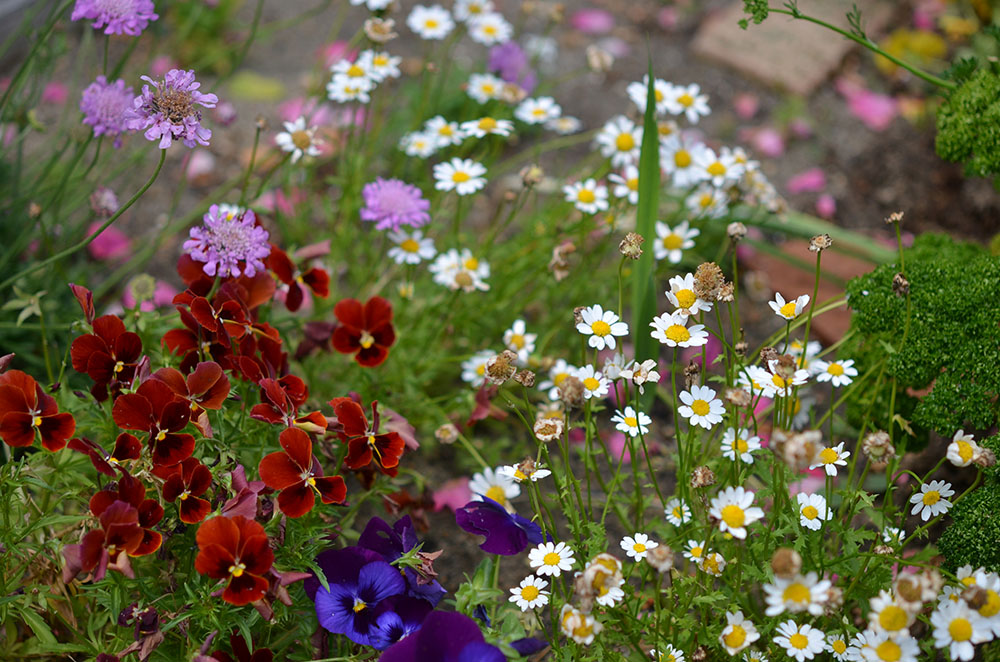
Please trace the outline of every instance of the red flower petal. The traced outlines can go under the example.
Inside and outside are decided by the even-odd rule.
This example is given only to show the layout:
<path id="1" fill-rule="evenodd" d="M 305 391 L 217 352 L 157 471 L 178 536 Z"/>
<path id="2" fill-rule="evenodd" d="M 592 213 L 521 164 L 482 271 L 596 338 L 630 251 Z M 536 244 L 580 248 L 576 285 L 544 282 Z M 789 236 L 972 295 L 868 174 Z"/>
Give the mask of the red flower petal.
<path id="1" fill-rule="evenodd" d="M 137 393 L 120 395 L 115 401 L 112 412 L 115 423 L 121 428 L 148 431 L 154 423 L 152 406 L 144 396 Z"/>
<path id="2" fill-rule="evenodd" d="M 154 465 L 167 466 L 177 464 L 191 456 L 194 450 L 195 442 L 193 435 L 184 433 L 185 434 L 166 434 L 162 440 L 157 440 L 153 437 L 153 446 L 152 459 Z"/>
<path id="3" fill-rule="evenodd" d="M 334 407 L 334 411 L 338 421 L 343 427 L 346 434 L 351 437 L 365 435 L 368 430 L 368 423 L 363 410 L 360 405 L 349 398 L 336 398 L 329 403 Z"/>
<path id="4" fill-rule="evenodd" d="M 262 526 L 253 520 L 245 520 L 243 532 L 244 543 L 239 553 L 239 559 L 246 567 L 246 572 L 252 574 L 263 575 L 273 566 L 274 555 L 269 546 L 267 537 Z"/>
<path id="5" fill-rule="evenodd" d="M 280 433 L 279 442 L 281 446 L 292 460 L 303 470 L 307 470 L 311 468 L 312 464 L 312 442 L 308 435 L 303 431 L 297 428 L 287 428 Z"/>
<path id="6" fill-rule="evenodd" d="M 128 433 L 121 433 L 117 438 L 111 457 L 119 462 L 126 460 L 138 460 L 141 456 L 142 446 L 138 439 L 134 436 Z"/>
<path id="7" fill-rule="evenodd" d="M 375 329 L 385 324 L 390 324 L 393 316 L 391 304 L 385 299 L 378 296 L 374 296 L 368 300 L 365 306 L 364 314 L 365 318 L 365 328 L 370 330 Z"/>
<path id="8" fill-rule="evenodd" d="M 200 522 L 208 515 L 211 510 L 211 505 L 209 501 L 194 496 L 190 496 L 180 502 L 179 513 L 181 521 L 188 524 L 194 524 Z"/>
<path id="9" fill-rule="evenodd" d="M 325 270 L 314 267 L 305 272 L 302 276 L 302 280 L 310 289 L 314 294 L 322 298 L 328 298 L 330 278 L 328 274 Z"/>
<path id="10" fill-rule="evenodd" d="M 300 285 L 296 282 L 292 281 L 288 288 L 285 298 L 285 307 L 291 312 L 297 312 L 301 306 L 304 299 L 304 294 Z"/>
<path id="11" fill-rule="evenodd" d="M 109 348 L 104 340 L 93 334 L 86 334 L 75 338 L 71 345 L 70 352 L 73 369 L 80 373 L 87 373 L 89 358 L 96 353 L 105 353 L 109 352 Z"/>
<path id="12" fill-rule="evenodd" d="M 348 453 L 344 460 L 344 465 L 351 469 L 357 469 L 367 465 L 372 461 L 373 455 L 372 450 L 368 443 L 366 437 L 362 436 L 350 440 L 348 444 Z"/>
<path id="13" fill-rule="evenodd" d="M 312 489 L 305 481 L 300 481 L 296 484 L 294 484 L 282 490 L 278 496 L 278 504 L 281 512 L 291 518 L 297 518 L 302 516 L 311 510 L 315 502 L 315 497 Z"/>
<path id="14" fill-rule="evenodd" d="M 315 487 L 320 493 L 322 502 L 326 504 L 335 503 L 343 503 L 346 497 L 347 491 L 344 479 L 340 476 L 333 476 L 331 477 L 323 477 L 315 479 Z"/>
<path id="15" fill-rule="evenodd" d="M 199 542 L 199 552 L 195 560 L 195 568 L 197 572 L 212 578 L 219 579 L 230 577 L 229 568 L 234 565 L 235 559 L 232 553 L 227 547 L 217 544 L 210 544 L 204 545 Z M 218 519 L 229 519 L 224 517 L 216 517 L 202 523 L 199 529 L 199 535 L 202 528 Z"/>
<path id="16" fill-rule="evenodd" d="M 341 324 L 353 327 L 359 330 L 365 328 L 365 323 L 364 308 L 359 300 L 351 298 L 340 300 L 335 306 L 334 313 Z"/>
<path id="17" fill-rule="evenodd" d="M 0 438 L 9 445 L 13 447 L 18 447 L 29 446 L 34 442 L 35 436 L 35 429 L 32 425 L 34 418 L 31 414 L 26 413 L 10 412 L 3 416 L 2 421 L 0 421 Z"/>
<path id="18" fill-rule="evenodd" d="M 234 557 L 239 543 L 240 530 L 235 521 L 238 518 L 230 518 L 217 516 L 201 525 L 196 534 L 196 541 L 200 549 L 210 545 L 219 545 L 228 551 L 231 558 Z"/>
<path id="19" fill-rule="evenodd" d="M 61 413 L 50 416 L 43 417 L 39 429 L 41 436 L 41 444 L 46 450 L 54 452 L 59 450 L 66 446 L 67 441 L 74 433 L 76 426 L 75 421 L 72 415 L 68 413 Z"/>
<path id="20" fill-rule="evenodd" d="M 379 365 L 384 362 L 388 355 L 388 350 L 384 347 L 378 344 L 374 344 L 367 348 L 363 348 L 355 355 L 355 359 L 358 364 L 367 367 L 374 367 Z"/>
<path id="21" fill-rule="evenodd" d="M 292 283 L 294 278 L 294 266 L 292 262 L 285 252 L 272 243 L 270 255 L 267 260 L 267 266 L 278 278 L 282 282 L 286 284 Z"/>
<path id="22" fill-rule="evenodd" d="M 356 352 L 361 348 L 360 339 L 361 335 L 360 331 L 348 326 L 339 326 L 335 328 L 331 337 L 331 343 L 334 349 L 341 353 L 350 354 Z"/>
<path id="23" fill-rule="evenodd" d="M 266 579 L 245 572 L 239 577 L 233 577 L 223 592 L 222 597 L 225 601 L 237 606 L 242 606 L 263 598 L 269 585 Z"/>
<path id="24" fill-rule="evenodd" d="M 114 315 L 104 315 L 96 319 L 93 324 L 94 333 L 100 338 L 110 345 L 120 334 L 127 332 L 124 324 L 120 318 Z"/>
<path id="25" fill-rule="evenodd" d="M 301 475 L 303 471 L 286 453 L 279 451 L 267 455 L 261 461 L 258 468 L 261 479 L 268 487 L 278 490 L 282 490 L 294 484 L 303 482 Z"/>
<path id="26" fill-rule="evenodd" d="M 405 447 L 405 443 L 400 434 L 393 432 L 375 436 L 375 446 L 381 459 L 380 465 L 386 468 L 391 468 L 397 466 L 401 455 Z"/>

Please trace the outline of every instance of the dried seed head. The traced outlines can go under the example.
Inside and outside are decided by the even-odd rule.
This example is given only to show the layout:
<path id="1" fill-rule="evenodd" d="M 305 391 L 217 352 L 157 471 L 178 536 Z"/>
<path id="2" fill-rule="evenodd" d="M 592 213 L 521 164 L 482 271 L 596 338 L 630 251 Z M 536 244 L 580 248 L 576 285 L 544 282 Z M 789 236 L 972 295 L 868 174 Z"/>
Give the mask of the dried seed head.
<path id="1" fill-rule="evenodd" d="M 488 360 L 485 367 L 485 377 L 491 383 L 497 385 L 501 385 L 514 376 L 516 369 L 517 354 L 509 349 L 504 351 Z"/>
<path id="2" fill-rule="evenodd" d="M 716 483 L 716 477 L 713 471 L 706 466 L 697 466 L 692 472 L 690 482 L 691 487 L 697 489 L 707 487 Z"/>
<path id="3" fill-rule="evenodd" d="M 642 254 L 641 244 L 645 241 L 642 236 L 633 232 L 629 232 L 619 244 L 619 250 L 624 257 L 637 261 Z"/>
<path id="4" fill-rule="evenodd" d="M 450 422 L 439 427 L 435 432 L 435 437 L 440 443 L 448 445 L 453 444 L 458 438 L 459 432 L 456 426 Z"/>
<path id="5" fill-rule="evenodd" d="M 384 44 L 399 36 L 394 30 L 395 22 L 393 19 L 382 19 L 373 17 L 366 20 L 364 24 L 364 31 L 367 37 L 373 42 L 380 44 Z"/>
<path id="6" fill-rule="evenodd" d="M 648 564 L 660 573 L 665 573 L 670 571 L 674 565 L 674 553 L 670 547 L 662 543 L 647 552 L 646 560 Z"/>
<path id="7" fill-rule="evenodd" d="M 585 389 L 582 381 L 573 375 L 565 378 L 558 388 L 560 399 L 568 408 L 576 408 L 582 406 L 584 399 L 584 395 Z"/>
<path id="8" fill-rule="evenodd" d="M 137 305 L 153 299 L 156 287 L 156 282 L 154 277 L 148 274 L 139 274 L 132 279 L 128 286 Z"/>
<path id="9" fill-rule="evenodd" d="M 904 215 L 904 211 L 898 211 L 891 214 L 886 218 L 884 220 L 887 225 L 891 225 L 895 223 L 901 223 Z"/>
<path id="10" fill-rule="evenodd" d="M 601 73 L 609 71 L 612 67 L 615 59 L 612 54 L 596 45 L 592 44 L 586 48 L 586 59 L 588 67 L 591 71 Z"/>
<path id="11" fill-rule="evenodd" d="M 694 292 L 697 297 L 705 301 L 714 301 L 718 300 L 719 291 L 725 281 L 723 273 L 720 267 L 712 261 L 700 264 L 694 275 Z"/>
<path id="12" fill-rule="evenodd" d="M 35 201 L 31 201 L 28 206 L 28 214 L 29 218 L 33 219 L 37 219 L 41 215 L 42 211 L 42 207 Z"/>
<path id="13" fill-rule="evenodd" d="M 996 454 L 991 449 L 983 447 L 977 447 L 974 453 L 972 462 L 977 465 L 985 468 L 994 466 L 997 461 Z"/>
<path id="14" fill-rule="evenodd" d="M 255 125 L 258 130 L 263 131 L 267 131 L 269 124 L 266 117 L 262 115 L 258 115 L 255 119 Z"/>
<path id="15" fill-rule="evenodd" d="M 890 435 L 883 431 L 875 431 L 866 435 L 862 442 L 862 450 L 868 457 L 873 464 L 873 469 L 884 468 L 885 463 L 892 459 L 896 454 Z"/>
<path id="16" fill-rule="evenodd" d="M 538 164 L 531 164 L 521 169 L 519 173 L 524 188 L 530 189 L 540 183 L 544 178 L 544 172 Z"/>
<path id="17" fill-rule="evenodd" d="M 774 347 L 767 346 L 760 349 L 760 357 L 762 361 L 765 365 L 769 365 L 771 361 L 775 361 L 779 358 L 780 354 Z"/>
<path id="18" fill-rule="evenodd" d="M 533 427 L 534 435 L 542 442 L 548 442 L 557 439 L 562 436 L 564 428 L 564 422 L 562 418 L 551 418 L 541 418 L 536 421 Z"/>
<path id="19" fill-rule="evenodd" d="M 774 576 L 785 579 L 789 579 L 799 574 L 802 568 L 802 559 L 799 553 L 792 548 L 782 547 L 776 550 L 771 560 L 771 566 Z"/>
<path id="20" fill-rule="evenodd" d="M 748 343 L 744 341 L 740 341 L 734 346 L 734 350 L 737 355 L 744 358 L 747 354 L 749 348 Z"/>
<path id="21" fill-rule="evenodd" d="M 517 470 L 524 476 L 530 476 L 537 470 L 537 466 L 533 458 L 527 457 L 517 465 Z"/>
<path id="22" fill-rule="evenodd" d="M 502 87 L 499 96 L 502 101 L 509 104 L 515 104 L 519 103 L 527 97 L 527 92 L 517 84 L 513 83 L 505 83 Z"/>
<path id="23" fill-rule="evenodd" d="M 584 322 L 582 315 L 582 311 L 587 308 L 584 306 L 576 306 L 573 311 L 574 321 L 574 325 L 580 324 Z"/>
<path id="24" fill-rule="evenodd" d="M 795 358 L 788 354 L 784 354 L 779 356 L 776 362 L 770 364 L 773 372 L 786 380 L 792 379 L 798 367 Z"/>
<path id="25" fill-rule="evenodd" d="M 782 430 L 774 430 L 772 437 L 776 449 L 784 461 L 792 468 L 797 471 L 804 471 L 817 462 L 819 452 L 822 450 L 822 433 L 816 430 L 812 430 L 801 432 L 789 432 Z"/>
<path id="26" fill-rule="evenodd" d="M 718 294 L 718 301 L 729 303 L 735 301 L 735 292 L 733 283 L 727 282 L 720 287 Z"/>
<path id="27" fill-rule="evenodd" d="M 565 241 L 553 248 L 553 252 L 548 267 L 552 273 L 557 282 L 563 280 L 569 275 L 570 265 L 568 260 L 568 256 L 577 250 L 575 246 L 571 241 Z"/>
<path id="28" fill-rule="evenodd" d="M 692 662 L 703 662 L 708 659 L 708 649 L 704 646 L 700 646 L 694 650 L 691 655 Z"/>
<path id="29" fill-rule="evenodd" d="M 963 590 L 960 597 L 967 603 L 970 608 L 977 611 L 984 606 L 989 598 L 989 593 L 983 588 L 975 584 L 971 584 Z"/>
<path id="30" fill-rule="evenodd" d="M 751 400 L 751 395 L 746 389 L 733 387 L 731 388 L 727 388 L 724 392 L 724 399 L 731 404 L 741 408 L 750 406 Z"/>
<path id="31" fill-rule="evenodd" d="M 872 553 L 879 555 L 891 556 L 894 552 L 893 548 L 884 544 L 875 545 L 872 549 Z"/>
<path id="32" fill-rule="evenodd" d="M 899 297 L 903 297 L 910 293 L 910 287 L 909 281 L 904 277 L 902 273 L 896 273 L 893 277 L 892 288 L 894 293 Z"/>
<path id="33" fill-rule="evenodd" d="M 746 236 L 747 232 L 746 226 L 740 222 L 732 222 L 727 227 L 727 234 L 734 243 L 738 242 Z"/>
<path id="34" fill-rule="evenodd" d="M 833 586 L 827 591 L 826 600 L 824 604 L 824 610 L 827 615 L 835 615 L 839 614 L 843 606 L 844 601 L 843 596 L 843 591 L 840 587 Z"/>
<path id="35" fill-rule="evenodd" d="M 701 370 L 699 365 L 698 365 L 693 358 L 684 369 L 685 389 L 690 391 L 693 385 L 699 385 L 699 378 Z"/>
<path id="36" fill-rule="evenodd" d="M 529 370 L 519 370 L 514 376 L 514 380 L 518 383 L 528 388 L 534 387 L 536 374 Z"/>
<path id="37" fill-rule="evenodd" d="M 810 241 L 809 250 L 813 252 L 820 252 L 832 246 L 833 241 L 829 234 L 822 234 L 812 237 Z"/>

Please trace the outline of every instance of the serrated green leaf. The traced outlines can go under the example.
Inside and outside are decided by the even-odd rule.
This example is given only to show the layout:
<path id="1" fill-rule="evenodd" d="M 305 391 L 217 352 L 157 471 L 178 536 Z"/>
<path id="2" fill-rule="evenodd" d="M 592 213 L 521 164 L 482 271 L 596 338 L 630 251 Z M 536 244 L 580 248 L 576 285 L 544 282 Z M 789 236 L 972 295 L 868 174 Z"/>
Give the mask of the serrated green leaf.
<path id="1" fill-rule="evenodd" d="M 46 647 L 55 646 L 59 644 L 48 625 L 37 613 L 30 609 L 23 609 L 20 613 L 24 621 L 31 629 L 41 644 Z"/>

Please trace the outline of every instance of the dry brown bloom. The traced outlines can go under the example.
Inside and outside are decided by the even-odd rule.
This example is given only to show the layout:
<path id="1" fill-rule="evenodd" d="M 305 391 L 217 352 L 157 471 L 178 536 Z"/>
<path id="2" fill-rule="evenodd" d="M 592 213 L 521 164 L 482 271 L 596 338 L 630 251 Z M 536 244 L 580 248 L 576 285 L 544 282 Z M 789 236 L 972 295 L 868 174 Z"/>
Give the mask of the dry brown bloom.
<path id="1" fill-rule="evenodd" d="M 904 277 L 902 273 L 896 273 L 893 277 L 892 288 L 894 293 L 899 297 L 903 297 L 910 293 L 910 287 L 909 281 Z"/>
<path id="2" fill-rule="evenodd" d="M 821 234 L 812 237 L 810 241 L 809 250 L 813 252 L 820 252 L 832 246 L 833 241 L 829 234 Z"/>
<path id="3" fill-rule="evenodd" d="M 458 438 L 459 432 L 456 426 L 450 422 L 439 427 L 435 432 L 435 436 L 438 441 L 443 444 L 453 444 Z"/>
<path id="4" fill-rule="evenodd" d="M 692 662 L 703 662 L 708 659 L 708 649 L 704 646 L 700 646 L 694 650 L 691 655 Z"/>
<path id="5" fill-rule="evenodd" d="M 570 271 L 569 256 L 576 251 L 575 245 L 570 241 L 565 241 L 553 248 L 552 256 L 548 265 L 549 269 L 552 273 L 557 282 L 563 280 L 568 276 Z"/>
<path id="6" fill-rule="evenodd" d="M 670 547 L 662 543 L 657 546 L 647 551 L 646 560 L 648 564 L 660 573 L 665 573 L 670 571 L 674 565 L 674 553 Z"/>
<path id="7" fill-rule="evenodd" d="M 768 346 L 764 346 L 760 351 L 761 362 L 768 366 L 772 361 L 776 361 L 780 355 L 776 348 Z"/>
<path id="8" fill-rule="evenodd" d="M 707 487 L 716 483 L 716 477 L 713 471 L 706 466 L 697 466 L 692 472 L 690 482 L 691 487 L 697 489 Z"/>
<path id="9" fill-rule="evenodd" d="M 698 365 L 693 358 L 684 369 L 685 389 L 689 391 L 691 390 L 692 386 L 697 385 L 701 382 L 699 379 L 701 370 L 699 365 Z"/>
<path id="10" fill-rule="evenodd" d="M 533 430 L 535 435 L 541 442 L 548 442 L 559 438 L 563 434 L 564 426 L 564 422 L 562 418 L 540 418 L 534 423 Z"/>
<path id="11" fill-rule="evenodd" d="M 576 408 L 583 405 L 585 388 L 582 381 L 573 375 L 565 378 L 558 388 L 560 399 L 568 408 Z"/>
<path id="12" fill-rule="evenodd" d="M 730 303 L 735 300 L 735 292 L 733 283 L 727 282 L 720 287 L 718 294 L 718 300 L 721 302 Z"/>
<path id="13" fill-rule="evenodd" d="M 885 219 L 885 224 L 890 225 L 896 223 L 901 223 L 904 216 L 904 211 L 898 211 L 891 214 Z"/>
<path id="14" fill-rule="evenodd" d="M 883 469 L 886 463 L 896 455 L 895 449 L 889 434 L 883 431 L 875 431 L 866 435 L 861 443 L 862 450 L 868 457 L 873 464 L 872 469 L 877 471 Z"/>
<path id="15" fill-rule="evenodd" d="M 977 611 L 981 608 L 986 605 L 989 598 L 989 593 L 983 588 L 975 584 L 971 584 L 964 589 L 961 594 L 961 599 L 967 603 L 970 608 Z"/>
<path id="16" fill-rule="evenodd" d="M 782 547 L 776 550 L 771 560 L 771 566 L 774 576 L 785 579 L 790 579 L 798 575 L 802 568 L 802 559 L 799 553 L 792 548 Z"/>
<path id="17" fill-rule="evenodd" d="M 822 435 L 820 431 L 812 430 L 801 432 L 789 432 L 782 430 L 774 430 L 772 437 L 776 450 L 785 462 L 794 470 L 803 471 L 817 462 L 819 452 L 822 450 Z"/>
<path id="18" fill-rule="evenodd" d="M 705 301 L 716 301 L 719 297 L 719 292 L 725 281 L 723 273 L 720 267 L 712 261 L 700 264 L 694 275 L 694 292 L 697 297 Z"/>
<path id="19" fill-rule="evenodd" d="M 737 387 L 732 387 L 725 390 L 723 396 L 726 401 L 738 407 L 748 407 L 751 402 L 751 395 L 746 389 Z"/>
<path id="20" fill-rule="evenodd" d="M 516 368 L 517 354 L 509 349 L 504 351 L 488 360 L 485 366 L 485 377 L 491 383 L 497 385 L 501 385 L 513 377 L 516 372 Z"/>
<path id="21" fill-rule="evenodd" d="M 591 71 L 601 73 L 609 71 L 613 65 L 615 57 L 612 54 L 596 45 L 592 44 L 586 48 L 586 59 L 588 67 Z"/>
<path id="22" fill-rule="evenodd" d="M 832 586 L 827 592 L 826 599 L 824 603 L 824 612 L 830 616 L 839 615 L 843 606 L 843 590 L 836 586 Z"/>
<path id="23" fill-rule="evenodd" d="M 734 347 L 734 351 L 738 356 L 745 357 L 747 354 L 749 347 L 748 343 L 744 341 L 739 341 Z"/>
<path id="24" fill-rule="evenodd" d="M 642 254 L 642 250 L 641 246 L 645 239 L 642 236 L 633 232 L 628 232 L 619 245 L 619 252 L 625 257 L 634 260 L 638 260 Z"/>
<path id="25" fill-rule="evenodd" d="M 734 243 L 743 239 L 747 233 L 747 228 L 742 222 L 732 222 L 727 227 L 727 234 Z"/>
<path id="26" fill-rule="evenodd" d="M 534 386 L 536 377 L 535 373 L 529 370 L 519 370 L 514 376 L 514 380 L 527 388 L 530 388 Z"/>
<path id="27" fill-rule="evenodd" d="M 578 306 L 573 309 L 574 326 L 583 323 L 582 311 L 587 308 L 584 306 Z"/>
<path id="28" fill-rule="evenodd" d="M 979 466 L 986 468 L 994 466 L 997 461 L 996 454 L 991 449 L 983 447 L 977 447 L 974 453 L 972 462 Z"/>
<path id="29" fill-rule="evenodd" d="M 882 544 L 878 544 L 873 547 L 872 550 L 873 553 L 879 555 L 889 556 L 893 555 L 894 551 L 892 547 Z"/>
<path id="30" fill-rule="evenodd" d="M 526 189 L 530 189 L 544 180 L 544 170 L 537 164 L 531 164 L 521 169 L 519 173 L 523 185 Z"/>
<path id="31" fill-rule="evenodd" d="M 515 104 L 519 103 L 527 97 L 527 92 L 517 84 L 508 82 L 503 85 L 500 92 L 499 97 L 503 102 L 510 104 Z"/>
<path id="32" fill-rule="evenodd" d="M 366 35 L 373 43 L 384 44 L 399 36 L 394 30 L 395 22 L 392 18 L 384 19 L 373 17 L 366 20 L 364 24 L 364 31 Z"/>

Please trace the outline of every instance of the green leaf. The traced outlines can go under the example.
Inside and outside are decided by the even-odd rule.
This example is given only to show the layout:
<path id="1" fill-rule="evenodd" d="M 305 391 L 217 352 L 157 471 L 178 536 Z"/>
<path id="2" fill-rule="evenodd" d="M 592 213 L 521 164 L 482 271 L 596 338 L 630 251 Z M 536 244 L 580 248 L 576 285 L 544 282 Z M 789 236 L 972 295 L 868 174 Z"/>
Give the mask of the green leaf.
<path id="1" fill-rule="evenodd" d="M 30 627 L 41 644 L 46 647 L 59 645 L 49 626 L 45 622 L 37 613 L 30 609 L 24 608 L 20 613 L 26 624 Z"/>
<path id="2" fill-rule="evenodd" d="M 277 101 L 283 99 L 286 95 L 285 85 L 278 79 L 262 76 L 253 72 L 241 71 L 233 76 L 229 84 L 230 96 L 244 100 L 255 101 Z"/>
<path id="3" fill-rule="evenodd" d="M 656 103 L 651 56 L 648 63 L 647 100 L 643 123 L 643 132 L 639 164 L 638 203 L 636 223 L 636 232 L 648 240 L 654 237 L 659 205 L 660 174 L 658 128 L 655 118 Z M 632 329 L 635 340 L 635 359 L 639 362 L 656 356 L 658 347 L 646 327 L 656 314 L 656 292 L 654 280 L 654 255 L 652 250 L 644 250 L 632 272 Z M 655 393 L 651 390 L 639 398 L 644 409 L 649 409 Z"/>

